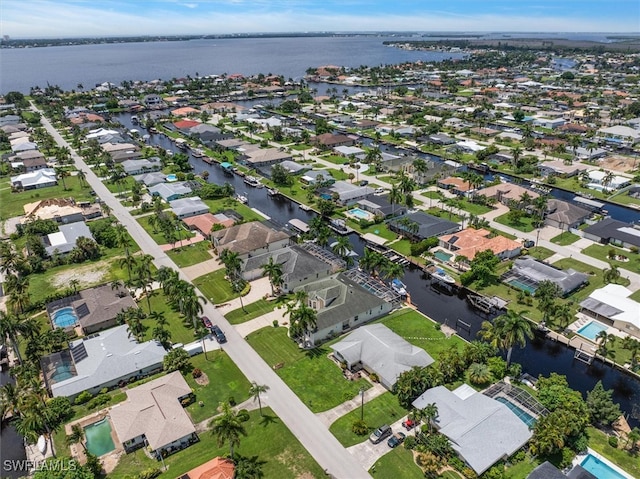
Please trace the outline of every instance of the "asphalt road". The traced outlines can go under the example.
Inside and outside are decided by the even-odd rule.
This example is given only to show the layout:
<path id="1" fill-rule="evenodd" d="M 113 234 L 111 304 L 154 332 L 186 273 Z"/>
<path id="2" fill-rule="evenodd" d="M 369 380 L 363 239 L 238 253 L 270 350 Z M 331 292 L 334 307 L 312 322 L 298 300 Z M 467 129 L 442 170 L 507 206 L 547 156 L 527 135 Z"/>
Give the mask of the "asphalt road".
<path id="1" fill-rule="evenodd" d="M 214 305 L 209 303 L 204 306 L 204 314 L 221 327 L 225 333 L 228 341 L 223 348 L 238 367 L 250 381 L 269 386 L 268 397 L 268 404 L 294 435 L 327 473 L 339 479 L 354 479 L 372 477 L 360 465 L 357 460 L 347 451 L 318 419 L 234 329 Z M 57 145 L 68 147 L 77 168 L 85 172 L 87 181 L 100 198 L 111 208 L 112 213 L 126 228 L 143 252 L 154 256 L 154 264 L 158 267 L 166 266 L 180 272 L 182 279 L 189 281 L 176 265 L 146 232 L 107 188 L 83 160 L 43 115 L 42 124 L 55 140 Z M 42 112 L 33 106 L 34 111 Z"/>

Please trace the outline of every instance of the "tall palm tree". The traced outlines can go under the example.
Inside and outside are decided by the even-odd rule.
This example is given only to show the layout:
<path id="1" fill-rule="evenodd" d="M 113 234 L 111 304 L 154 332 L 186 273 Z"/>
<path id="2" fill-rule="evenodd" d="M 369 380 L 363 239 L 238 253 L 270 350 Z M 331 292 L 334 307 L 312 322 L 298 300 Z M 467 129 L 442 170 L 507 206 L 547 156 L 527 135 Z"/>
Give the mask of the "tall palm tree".
<path id="1" fill-rule="evenodd" d="M 624 338 L 622 346 L 625 349 L 629 350 L 631 353 L 631 358 L 630 358 L 632 370 L 634 370 L 638 364 L 640 356 L 640 341 L 630 336 Z"/>
<path id="2" fill-rule="evenodd" d="M 615 351 L 610 347 L 616 342 L 616 336 L 612 334 L 608 334 L 605 330 L 598 333 L 595 338 L 598 346 L 596 353 L 604 358 L 604 360 L 615 357 Z"/>
<path id="3" fill-rule="evenodd" d="M 66 442 L 68 446 L 79 443 L 86 453 L 87 449 L 84 443 L 85 437 L 84 430 L 79 424 L 75 424 L 71 426 L 71 434 L 67 435 Z"/>
<path id="4" fill-rule="evenodd" d="M 531 323 L 523 316 L 524 312 L 519 313 L 508 309 L 507 314 L 501 316 L 493 321 L 499 321 L 498 329 L 502 338 L 502 346 L 507 352 L 507 356 L 506 360 L 508 369 L 510 365 L 513 346 L 518 345 L 522 348 L 526 345 L 526 339 L 533 339 L 533 331 L 531 327 Z"/>
<path id="5" fill-rule="evenodd" d="M 339 236 L 336 240 L 332 247 L 332 251 L 339 256 L 344 259 L 348 256 L 351 250 L 351 244 L 348 237 L 346 236 Z"/>
<path id="6" fill-rule="evenodd" d="M 603 279 L 605 283 L 616 283 L 621 276 L 621 274 L 617 266 L 609 262 L 610 268 L 603 270 Z"/>
<path id="7" fill-rule="evenodd" d="M 131 271 L 137 264 L 136 257 L 131 255 L 127 255 L 118 259 L 118 263 L 121 267 L 125 267 L 127 269 L 128 279 L 128 283 L 131 284 L 133 283 Z"/>
<path id="8" fill-rule="evenodd" d="M 261 479 L 265 476 L 262 467 L 267 461 L 260 460 L 258 456 L 247 457 L 238 455 L 235 459 L 235 464 L 234 479 Z"/>
<path id="9" fill-rule="evenodd" d="M 206 302 L 206 299 L 196 294 L 194 286 L 187 283 L 191 288 L 186 288 L 180 300 L 180 310 L 187 320 L 191 321 L 195 330 L 198 317 L 204 311 L 201 302 Z"/>
<path id="10" fill-rule="evenodd" d="M 522 154 L 522 149 L 518 146 L 517 146 L 512 149 L 513 167 L 514 172 L 517 168 L 519 163 L 519 160 Z"/>
<path id="11" fill-rule="evenodd" d="M 305 332 L 316 327 L 317 317 L 316 311 L 307 304 L 308 300 L 307 293 L 304 291 L 298 291 L 291 302 L 287 306 L 287 310 L 285 314 L 289 316 L 290 320 L 290 324 L 289 333 L 292 338 L 299 338 L 303 336 Z"/>
<path id="12" fill-rule="evenodd" d="M 259 406 L 260 416 L 262 416 L 261 401 L 261 396 L 260 398 L 261 393 L 266 393 L 269 389 L 269 385 L 261 385 L 254 381 L 253 381 L 250 388 L 249 392 L 251 396 L 252 396 L 254 400 L 258 399 Z"/>
<path id="13" fill-rule="evenodd" d="M 423 412 L 423 416 L 427 422 L 429 426 L 429 432 L 432 433 L 433 422 L 437 419 L 438 415 L 438 408 L 436 403 L 430 403 L 422 409 Z"/>
<path id="14" fill-rule="evenodd" d="M 19 348 L 18 335 L 25 333 L 25 327 L 24 323 L 17 315 L 5 312 L 0 310 L 0 339 L 4 342 L 9 339 L 13 350 L 19 362 L 22 363 L 22 357 Z"/>
<path id="15" fill-rule="evenodd" d="M 282 269 L 282 264 L 273 262 L 273 257 L 270 257 L 268 263 L 262 265 L 262 269 L 263 275 L 268 276 L 271 288 L 272 296 L 275 296 L 275 285 L 280 286 L 282 283 L 283 270 Z"/>
<path id="16" fill-rule="evenodd" d="M 393 185 L 391 189 L 388 196 L 388 199 L 392 206 L 392 216 L 395 216 L 395 204 L 399 204 L 402 201 L 403 197 L 402 193 L 397 185 Z"/>
<path id="17" fill-rule="evenodd" d="M 247 432 L 239 418 L 237 412 L 233 411 L 231 407 L 227 402 L 220 403 L 221 414 L 213 418 L 208 425 L 213 435 L 217 437 L 217 446 L 221 447 L 228 442 L 230 447 L 230 457 L 234 458 L 234 447 L 240 445 L 240 436 L 247 436 Z"/>

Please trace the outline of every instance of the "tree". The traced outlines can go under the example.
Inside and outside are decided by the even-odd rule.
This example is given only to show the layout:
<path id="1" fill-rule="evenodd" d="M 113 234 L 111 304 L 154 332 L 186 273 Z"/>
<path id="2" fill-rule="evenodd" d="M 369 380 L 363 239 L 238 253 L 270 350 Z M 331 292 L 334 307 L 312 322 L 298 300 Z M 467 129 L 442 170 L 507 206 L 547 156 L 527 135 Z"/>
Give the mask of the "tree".
<path id="1" fill-rule="evenodd" d="M 430 403 L 422 409 L 423 413 L 423 417 L 424 417 L 428 425 L 430 434 L 432 432 L 433 424 L 438 417 L 438 408 L 436 403 Z"/>
<path id="2" fill-rule="evenodd" d="M 621 276 L 621 274 L 617 266 L 609 262 L 610 268 L 603 270 L 603 279 L 605 283 L 616 283 Z"/>
<path id="3" fill-rule="evenodd" d="M 270 257 L 268 263 L 262 265 L 262 269 L 263 275 L 268 276 L 271 287 L 272 296 L 275 296 L 275 287 L 282 285 L 283 281 L 283 275 L 282 264 L 273 262 L 273 257 Z"/>
<path id="4" fill-rule="evenodd" d="M 640 353 L 640 341 L 630 336 L 626 336 L 623 340 L 622 347 L 630 351 L 631 353 L 631 358 L 630 358 L 632 370 L 636 371 L 635 370 L 637 366 Z"/>
<path id="5" fill-rule="evenodd" d="M 613 402 L 612 397 L 613 391 L 603 389 L 602 381 L 598 381 L 592 390 L 587 393 L 586 402 L 589 413 L 593 424 L 607 426 L 620 417 L 621 411 L 619 405 Z"/>
<path id="6" fill-rule="evenodd" d="M 37 470 L 33 476 L 33 479 L 95 479 L 95 475 L 87 465 L 83 466 L 79 464 L 77 460 L 65 458 L 50 460 L 51 464 L 38 464 Z"/>
<path id="7" fill-rule="evenodd" d="M 393 185 L 389 193 L 388 198 L 388 199 L 392 206 L 392 216 L 395 216 L 395 204 L 399 204 L 402 200 L 403 197 L 401 192 L 397 185 Z"/>
<path id="8" fill-rule="evenodd" d="M 55 171 L 58 178 L 62 181 L 63 185 L 63 189 L 66 191 L 67 189 L 65 179 L 66 177 L 70 176 L 70 172 L 65 169 L 59 168 L 55 168 Z"/>
<path id="9" fill-rule="evenodd" d="M 260 393 L 266 393 L 269 389 L 269 385 L 261 385 L 254 381 L 253 381 L 250 388 L 249 393 L 253 398 L 253 399 L 258 401 L 259 405 L 260 416 L 262 416 L 261 400 Z"/>
<path id="10" fill-rule="evenodd" d="M 399 403 L 403 408 L 407 409 L 411 408 L 412 402 L 426 390 L 433 386 L 426 368 L 415 366 L 409 370 L 404 372 L 399 375 L 398 379 L 393 387 L 393 391 L 396 395 Z"/>
<path id="11" fill-rule="evenodd" d="M 221 447 L 228 442 L 230 447 L 230 457 L 234 458 L 234 447 L 240 445 L 240 436 L 247 436 L 247 433 L 242 423 L 238 417 L 238 413 L 232 410 L 231 406 L 227 403 L 222 402 L 220 405 L 221 414 L 213 418 L 208 425 L 213 435 L 217 437 L 217 446 Z"/>
<path id="12" fill-rule="evenodd" d="M 263 460 L 260 460 L 258 456 L 247 457 L 245 456 L 237 455 L 235 459 L 235 464 L 234 479 L 261 479 L 265 476 L 262 470 L 262 466 L 267 462 Z"/>
<path id="13" fill-rule="evenodd" d="M 307 305 L 306 299 L 301 299 L 295 298 L 290 305 L 293 304 L 285 314 L 289 315 L 290 322 L 289 333 L 292 338 L 298 339 L 303 338 L 306 332 L 314 329 L 317 322 L 317 314 L 314 309 Z"/>
<path id="14" fill-rule="evenodd" d="M 86 447 L 84 443 L 85 437 L 84 430 L 80 424 L 75 424 L 71 426 L 71 434 L 67 435 L 66 440 L 67 445 L 80 444 L 85 451 L 87 451 Z"/>
<path id="15" fill-rule="evenodd" d="M 474 384 L 479 385 L 484 384 L 490 381 L 492 376 L 489 368 L 486 364 L 480 363 L 472 363 L 468 370 L 469 381 Z"/>
<path id="16" fill-rule="evenodd" d="M 615 352 L 610 346 L 616 342 L 616 336 L 612 334 L 608 334 L 605 330 L 598 333 L 595 338 L 598 345 L 596 352 L 596 354 L 600 355 L 606 361 L 607 358 L 615 359 Z"/>
<path id="17" fill-rule="evenodd" d="M 531 323 L 522 315 L 526 312 L 515 312 L 508 309 L 507 314 L 499 317 L 494 321 L 499 321 L 498 328 L 502 337 L 502 347 L 507 350 L 507 369 L 509 368 L 511 360 L 511 354 L 514 346 L 519 345 L 522 349 L 526 344 L 526 339 L 533 339 L 533 333 Z"/>
<path id="18" fill-rule="evenodd" d="M 163 368 L 167 373 L 179 370 L 184 373 L 188 373 L 193 367 L 190 362 L 189 353 L 185 349 L 181 348 L 173 349 L 167 353 L 163 360 Z"/>

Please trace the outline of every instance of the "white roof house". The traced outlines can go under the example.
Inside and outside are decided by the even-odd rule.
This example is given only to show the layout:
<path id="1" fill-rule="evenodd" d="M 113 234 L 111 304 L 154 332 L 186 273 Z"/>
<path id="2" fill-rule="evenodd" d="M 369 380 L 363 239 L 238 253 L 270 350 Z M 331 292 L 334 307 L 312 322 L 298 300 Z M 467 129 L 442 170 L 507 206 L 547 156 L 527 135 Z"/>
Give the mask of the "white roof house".
<path id="1" fill-rule="evenodd" d="M 615 190 L 627 185 L 632 181 L 628 178 L 623 176 L 617 175 L 611 176 L 610 181 L 607 185 L 603 184 L 608 175 L 608 171 L 593 170 L 588 172 L 589 180 L 589 184 L 587 185 L 589 188 L 601 190 L 606 186 L 606 189 L 611 190 Z"/>
<path id="2" fill-rule="evenodd" d="M 189 197 L 175 200 L 169 202 L 172 212 L 180 219 L 209 212 L 209 206 L 198 197 Z"/>
<path id="3" fill-rule="evenodd" d="M 477 474 L 481 474 L 501 459 L 506 459 L 527 443 L 532 436 L 532 432 L 526 424 L 503 403 L 475 391 L 468 385 L 464 384 L 452 392 L 442 385 L 426 391 L 412 403 L 415 408 L 422 409 L 433 402 L 437 405 L 438 415 L 434 422 L 440 433 L 448 437 L 454 450 Z"/>
<path id="4" fill-rule="evenodd" d="M 640 141 L 640 131 L 628 126 L 617 125 L 609 127 L 602 128 L 597 131 L 597 136 L 607 142 L 612 144 L 630 146 Z"/>
<path id="5" fill-rule="evenodd" d="M 44 245 L 48 255 L 53 256 L 56 252 L 59 254 L 64 254 L 70 252 L 76 245 L 77 240 L 81 237 L 93 240 L 94 239 L 90 230 L 83 220 L 71 223 L 65 224 L 59 226 L 59 231 L 49 234 L 43 238 Z"/>
<path id="6" fill-rule="evenodd" d="M 396 382 L 399 375 L 415 366 L 426 367 L 434 362 L 433 358 L 422 349 L 412 345 L 382 324 L 373 324 L 360 327 L 341 341 L 331 346 L 337 358 L 346 362 L 349 369 L 360 362 L 366 370 L 376 373 L 384 386 L 391 389 Z"/>
<path id="7" fill-rule="evenodd" d="M 584 300 L 580 304 L 581 309 L 588 311 L 597 318 L 602 318 L 613 322 L 614 327 L 635 336 L 640 337 L 640 303 L 629 298 L 632 293 L 632 291 L 623 286 L 615 284 L 608 284 L 605 286 L 595 290 Z"/>
<path id="8" fill-rule="evenodd" d="M 24 189 L 34 189 L 57 185 L 56 173 L 54 169 L 50 168 L 44 168 L 12 177 L 11 178 L 11 183 L 13 187 L 18 187 Z"/>

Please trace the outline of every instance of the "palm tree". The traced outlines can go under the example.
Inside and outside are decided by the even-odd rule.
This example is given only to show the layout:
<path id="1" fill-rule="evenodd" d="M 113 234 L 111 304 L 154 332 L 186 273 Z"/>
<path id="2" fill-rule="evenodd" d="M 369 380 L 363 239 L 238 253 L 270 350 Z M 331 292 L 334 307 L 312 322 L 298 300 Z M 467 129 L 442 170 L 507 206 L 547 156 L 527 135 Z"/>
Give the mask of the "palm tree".
<path id="1" fill-rule="evenodd" d="M 564 303 L 555 307 L 553 313 L 552 317 L 554 322 L 558 321 L 560 328 L 565 328 L 570 322 L 574 317 L 574 313 L 571 307 L 568 304 Z"/>
<path id="2" fill-rule="evenodd" d="M 339 236 L 336 240 L 332 247 L 332 251 L 339 256 L 345 260 L 351 250 L 351 246 L 348 236 Z"/>
<path id="3" fill-rule="evenodd" d="M 198 316 L 203 313 L 203 307 L 200 301 L 206 302 L 205 298 L 198 295 L 195 291 L 195 287 L 189 283 L 186 284 L 180 300 L 180 310 L 187 320 L 190 320 L 195 330 Z"/>
<path id="4" fill-rule="evenodd" d="M 634 371 L 637 365 L 640 353 L 640 341 L 630 336 L 626 336 L 623 341 L 622 347 L 630 351 L 631 353 L 631 359 L 630 357 L 632 371 L 633 369 Z"/>
<path id="5" fill-rule="evenodd" d="M 605 330 L 598 333 L 595 338 L 598 345 L 596 352 L 596 354 L 601 355 L 606 362 L 606 358 L 615 358 L 615 351 L 609 347 L 614 344 L 616 340 L 616 336 L 612 334 L 608 334 Z"/>
<path id="6" fill-rule="evenodd" d="M 213 435 L 217 436 L 217 443 L 218 447 L 222 447 L 227 441 L 230 446 L 230 457 L 233 458 L 234 456 L 233 452 L 235 447 L 239 445 L 241 436 L 247 436 L 247 433 L 238 416 L 237 412 L 233 411 L 231 407 L 227 402 L 220 403 L 221 414 L 213 418 L 208 425 Z"/>
<path id="7" fill-rule="evenodd" d="M 1 341 L 10 340 L 12 348 L 19 362 L 22 363 L 22 359 L 18 342 L 18 335 L 24 333 L 24 324 L 17 315 L 5 312 L 0 310 L 0 337 Z"/>
<path id="8" fill-rule="evenodd" d="M 268 263 L 262 265 L 262 269 L 263 275 L 268 276 L 271 287 L 272 296 L 275 296 L 275 286 L 280 286 L 283 281 L 282 277 L 283 275 L 282 264 L 273 262 L 273 257 L 270 257 Z"/>
<path id="9" fill-rule="evenodd" d="M 64 190 L 67 190 L 65 179 L 66 177 L 70 176 L 70 172 L 65 169 L 59 168 L 55 168 L 55 171 L 58 178 L 62 181 Z"/>
<path id="10" fill-rule="evenodd" d="M 254 400 L 258 399 L 259 406 L 260 416 L 262 416 L 261 401 L 261 396 L 260 398 L 261 393 L 266 393 L 269 389 L 269 385 L 261 385 L 254 381 L 253 381 L 250 388 L 249 392 L 251 396 L 252 396 Z"/>
<path id="11" fill-rule="evenodd" d="M 392 216 L 395 216 L 395 204 L 399 204 L 402 201 L 403 197 L 402 193 L 398 187 L 398 186 L 394 185 L 391 189 L 388 196 L 388 199 L 392 206 Z"/>
<path id="12" fill-rule="evenodd" d="M 489 368 L 486 364 L 482 363 L 472 363 L 468 370 L 469 381 L 474 384 L 483 384 L 488 382 L 491 378 L 491 372 Z"/>
<path id="13" fill-rule="evenodd" d="M 610 171 L 608 171 L 603 178 L 602 181 L 603 188 L 605 192 L 608 192 L 609 188 L 615 177 L 615 175 Z"/>
<path id="14" fill-rule="evenodd" d="M 86 174 L 83 170 L 79 170 L 77 174 L 78 179 L 82 187 L 83 187 L 87 184 L 85 182 L 86 178 Z"/>
<path id="15" fill-rule="evenodd" d="M 301 295 L 300 297 L 296 296 L 292 302 L 288 305 L 286 314 L 289 315 L 290 323 L 289 333 L 292 338 L 299 338 L 304 335 L 305 332 L 315 328 L 317 320 L 317 315 L 314 309 L 307 305 L 306 292 L 304 292 L 304 297 Z"/>
<path id="16" fill-rule="evenodd" d="M 621 274 L 617 266 L 609 262 L 610 268 L 603 271 L 603 279 L 605 283 L 616 283 L 621 276 Z"/>
<path id="17" fill-rule="evenodd" d="M 84 443 L 85 437 L 84 430 L 79 424 L 75 424 L 71 426 L 71 434 L 67 435 L 66 440 L 67 445 L 70 446 L 74 444 L 80 444 L 86 453 L 87 449 Z"/>
<path id="18" fill-rule="evenodd" d="M 127 269 L 128 277 L 128 283 L 132 285 L 132 278 L 131 271 L 137 264 L 136 257 L 129 255 L 125 255 L 127 256 L 122 257 L 118 260 L 118 264 L 122 267 L 124 267 Z"/>
<path id="19" fill-rule="evenodd" d="M 430 403 L 422 409 L 424 417 L 428 424 L 429 428 L 429 433 L 433 432 L 432 431 L 433 423 L 438 417 L 438 408 L 436 403 Z"/>
<path id="20" fill-rule="evenodd" d="M 522 149 L 518 146 L 516 146 L 516 147 L 512 149 L 513 167 L 514 171 L 517 170 L 517 169 L 522 152 Z"/>
<path id="21" fill-rule="evenodd" d="M 260 460 L 258 456 L 247 457 L 238 455 L 235 459 L 235 464 L 234 479 L 261 479 L 265 476 L 262 470 L 262 466 L 267 462 L 263 460 Z"/>
<path id="22" fill-rule="evenodd" d="M 533 339 L 533 333 L 530 322 L 523 316 L 527 312 L 516 312 L 508 309 L 507 314 L 499 317 L 493 322 L 498 322 L 498 329 L 502 338 L 502 346 L 507 352 L 507 356 L 506 360 L 508 369 L 510 365 L 512 351 L 514 346 L 519 344 L 522 349 L 526 344 L 526 338 Z"/>
<path id="23" fill-rule="evenodd" d="M 152 337 L 156 340 L 167 350 L 171 343 L 171 333 L 168 328 L 167 330 L 168 322 L 163 311 L 150 311 L 149 318 L 154 321 L 155 325 L 152 331 Z"/>

